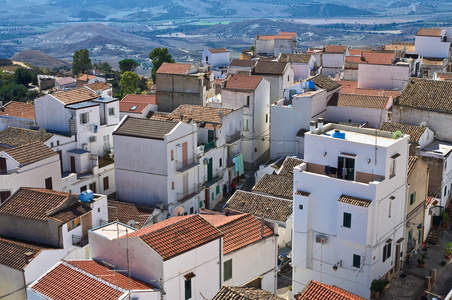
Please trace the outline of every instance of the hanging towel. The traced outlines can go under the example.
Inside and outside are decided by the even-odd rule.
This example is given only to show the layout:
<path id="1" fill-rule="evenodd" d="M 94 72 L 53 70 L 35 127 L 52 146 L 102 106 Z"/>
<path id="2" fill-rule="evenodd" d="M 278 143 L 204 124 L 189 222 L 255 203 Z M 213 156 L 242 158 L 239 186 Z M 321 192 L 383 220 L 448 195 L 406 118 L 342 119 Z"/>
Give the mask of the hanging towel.
<path id="1" fill-rule="evenodd" d="M 337 168 L 337 178 L 342 178 L 342 168 Z"/>
<path id="2" fill-rule="evenodd" d="M 330 167 L 330 170 L 332 175 L 336 175 L 337 169 L 334 167 Z"/>
<path id="3" fill-rule="evenodd" d="M 331 172 L 330 167 L 329 165 L 325 165 L 325 171 L 324 169 L 325 174 L 329 176 Z"/>
<path id="4" fill-rule="evenodd" d="M 235 172 L 238 172 L 239 168 L 238 159 L 237 157 L 234 157 L 232 160 L 234 164 L 235 168 Z"/>
<path id="5" fill-rule="evenodd" d="M 243 175 L 244 173 L 244 167 L 243 154 L 241 153 L 237 156 L 238 164 L 238 169 L 239 175 Z"/>

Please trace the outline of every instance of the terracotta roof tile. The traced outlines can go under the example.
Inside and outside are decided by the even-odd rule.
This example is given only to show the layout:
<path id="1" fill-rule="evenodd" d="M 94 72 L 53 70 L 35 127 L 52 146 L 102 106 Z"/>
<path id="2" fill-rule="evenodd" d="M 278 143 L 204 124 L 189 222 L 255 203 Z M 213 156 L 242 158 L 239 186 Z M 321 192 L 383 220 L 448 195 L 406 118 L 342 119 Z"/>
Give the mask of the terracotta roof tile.
<path id="1" fill-rule="evenodd" d="M 376 89 L 371 89 L 357 88 L 352 92 L 351 92 L 347 94 L 364 95 L 382 96 L 389 97 L 394 97 L 392 98 L 399 96 L 401 92 L 399 91 L 384 90 Z M 342 92 L 342 93 L 346 93 L 343 89 Z"/>
<path id="2" fill-rule="evenodd" d="M 141 103 L 153 104 L 157 104 L 155 95 L 140 95 L 128 94 L 120 101 L 122 102 Z"/>
<path id="3" fill-rule="evenodd" d="M 214 300 L 282 300 L 285 298 L 281 298 L 269 292 L 264 290 L 251 287 L 235 287 L 223 286 L 221 290 L 211 299 Z"/>
<path id="4" fill-rule="evenodd" d="M 408 177 L 414 169 L 415 166 L 419 160 L 419 157 L 413 156 L 409 156 L 407 171 L 407 172 Z"/>
<path id="5" fill-rule="evenodd" d="M 59 192 L 45 189 L 33 188 L 26 188 L 22 187 L 0 205 L 0 214 L 6 214 L 26 218 L 45 221 L 48 213 L 49 212 L 63 205 L 71 195 L 67 193 Z"/>
<path id="6" fill-rule="evenodd" d="M 12 102 L 7 103 L 2 107 L 4 107 L 4 111 L 0 110 L 0 116 L 8 116 L 18 118 L 26 119 L 35 120 L 35 114 L 34 105 L 29 103 L 25 103 L 14 101 L 10 101 Z"/>
<path id="7" fill-rule="evenodd" d="M 220 238 L 223 234 L 216 228 L 199 215 L 186 216 L 174 217 L 136 231 L 128 235 L 130 237 L 138 237 L 155 251 L 165 260 L 170 259 L 193 249 Z"/>
<path id="8" fill-rule="evenodd" d="M 154 111 L 150 111 L 146 117 L 150 119 L 159 120 L 167 121 L 169 118 L 170 113 L 166 112 Z"/>
<path id="9" fill-rule="evenodd" d="M 253 74 L 258 75 L 283 75 L 288 63 L 286 62 L 263 61 L 259 60 L 255 66 Z"/>
<path id="10" fill-rule="evenodd" d="M 298 190 L 295 192 L 295 196 L 296 195 L 307 197 L 311 194 L 308 192 Z"/>
<path id="11" fill-rule="evenodd" d="M 364 52 L 368 52 L 371 50 L 365 49 L 349 49 L 350 56 L 359 56 Z"/>
<path id="12" fill-rule="evenodd" d="M 285 222 L 292 213 L 292 201 L 264 195 L 237 190 L 227 203 L 226 208 L 244 213 L 249 213 L 258 217 L 263 216 L 268 219 Z"/>
<path id="13" fill-rule="evenodd" d="M 350 196 L 345 195 L 341 195 L 341 197 L 337 200 L 340 202 L 341 202 L 358 206 L 364 207 L 368 207 L 372 202 L 371 200 L 361 198 Z"/>
<path id="14" fill-rule="evenodd" d="M 112 87 L 112 86 L 104 82 L 100 81 L 101 82 L 97 82 L 85 85 L 86 88 L 88 88 L 94 92 L 97 92 L 97 90 L 104 90 L 111 89 Z"/>
<path id="15" fill-rule="evenodd" d="M 418 143 L 420 138 L 425 131 L 426 127 L 415 126 L 396 123 L 387 122 L 383 122 L 383 123 L 380 128 L 380 130 L 384 131 L 393 132 L 400 131 L 404 134 L 406 134 L 410 135 L 410 142 L 413 143 Z"/>
<path id="16" fill-rule="evenodd" d="M 276 35 L 258 35 L 257 34 L 256 39 L 261 40 L 266 40 L 285 39 L 295 39 L 297 35 L 296 32 L 280 32 Z"/>
<path id="17" fill-rule="evenodd" d="M 51 133 L 40 133 L 36 130 L 33 130 L 13 127 L 9 127 L 4 130 L 0 132 L 0 144 L 6 145 L 12 147 L 16 147 L 32 143 L 43 142 L 55 135 Z"/>
<path id="18" fill-rule="evenodd" d="M 177 126 L 178 122 L 170 121 L 165 121 L 152 119 L 138 118 L 134 118 L 129 116 L 113 133 L 115 135 L 121 135 L 138 137 L 163 140 L 165 135 L 167 134 Z"/>
<path id="19" fill-rule="evenodd" d="M 253 192 L 257 192 L 264 193 L 278 197 L 286 198 L 287 199 L 292 200 L 293 196 L 293 178 L 279 175 L 268 174 L 264 174 L 261 178 L 255 185 L 252 189 Z"/>
<path id="20" fill-rule="evenodd" d="M 224 88 L 228 89 L 243 90 L 255 90 L 258 86 L 262 80 L 263 78 L 262 76 L 244 75 L 240 75 L 234 74 L 229 77 L 225 82 Z"/>
<path id="21" fill-rule="evenodd" d="M 48 217 L 56 220 L 64 224 L 81 216 L 91 211 L 91 209 L 88 205 L 80 203 L 76 203 L 63 209 L 54 214 Z"/>
<path id="22" fill-rule="evenodd" d="M 391 65 L 395 57 L 395 53 L 393 52 L 386 53 L 376 52 L 363 52 L 362 56 L 346 56 L 346 62 L 361 64 L 370 64 L 387 65 Z"/>
<path id="23" fill-rule="evenodd" d="M 204 122 L 208 122 L 217 124 L 221 127 L 221 119 L 220 114 L 223 116 L 232 113 L 233 109 L 224 108 L 208 107 L 196 105 L 183 104 L 178 107 L 171 113 L 170 112 L 169 118 L 176 120 L 187 121 L 190 119 L 198 123 Z"/>
<path id="24" fill-rule="evenodd" d="M 437 72 L 436 74 L 439 79 L 442 80 L 452 80 L 452 72 Z"/>
<path id="25" fill-rule="evenodd" d="M 273 235 L 273 230 L 264 224 L 264 238 L 261 235 L 261 222 L 255 217 L 249 214 L 246 214 L 229 216 L 209 215 L 200 215 L 206 220 L 216 227 L 224 234 L 223 243 L 223 255 L 224 255 L 242 248 L 250 244 L 257 242 Z"/>
<path id="26" fill-rule="evenodd" d="M 54 81 L 60 85 L 64 85 L 76 83 L 76 80 L 74 78 L 70 77 L 66 77 L 58 79 L 57 79 Z"/>
<path id="27" fill-rule="evenodd" d="M 20 146 L 16 148 L 4 150 L 5 153 L 7 154 L 20 164 L 21 167 L 25 166 L 32 163 L 49 158 L 53 156 L 58 156 L 58 154 L 54 151 L 41 142 L 35 142 L 37 143 L 28 144 Z"/>
<path id="28" fill-rule="evenodd" d="M 171 74 L 184 75 L 192 66 L 192 64 L 169 63 L 165 62 L 164 62 L 157 71 L 156 74 Z"/>
<path id="29" fill-rule="evenodd" d="M 229 66 L 236 67 L 250 67 L 250 68 L 255 66 L 257 62 L 256 60 L 247 60 L 233 59 L 229 64 Z"/>
<path id="30" fill-rule="evenodd" d="M 100 300 L 102 299 L 109 300 L 118 299 L 119 296 L 125 293 L 125 289 L 118 289 L 116 286 L 108 284 L 104 281 L 80 271 L 67 263 L 61 262 L 33 284 L 29 288 L 52 299 L 67 300 L 71 299 L 73 300 L 96 299 Z"/>
<path id="31" fill-rule="evenodd" d="M 426 28 L 420 28 L 416 34 L 416 36 L 428 36 L 437 37 L 441 37 L 441 35 L 442 29 Z"/>
<path id="32" fill-rule="evenodd" d="M 324 53 L 344 53 L 348 47 L 347 46 L 339 45 L 328 45 L 324 47 L 326 48 L 325 49 Z"/>
<path id="33" fill-rule="evenodd" d="M 24 241 L 0 237 L 0 264 L 19 270 L 21 270 L 28 265 L 25 255 L 25 253 L 30 252 L 35 256 L 39 254 L 42 250 L 55 248 L 48 245 L 37 244 Z"/>
<path id="34" fill-rule="evenodd" d="M 415 44 L 410 42 L 394 42 L 386 46 L 385 44 L 385 46 L 384 50 L 396 51 L 399 50 L 399 51 L 405 49 L 406 52 L 409 53 L 415 52 Z"/>
<path id="35" fill-rule="evenodd" d="M 209 52 L 213 54 L 214 53 L 223 53 L 230 52 L 226 49 L 224 48 L 219 48 L 217 49 L 208 49 Z"/>
<path id="36" fill-rule="evenodd" d="M 119 102 L 120 110 L 121 112 L 140 113 L 141 113 L 151 104 L 145 103 L 141 103 L 125 102 L 121 101 Z"/>
<path id="37" fill-rule="evenodd" d="M 396 103 L 397 106 L 403 106 L 427 110 L 431 110 L 452 113 L 452 81 L 440 81 L 416 78 L 411 78 L 402 91 Z"/>
<path id="38" fill-rule="evenodd" d="M 303 80 L 304 81 L 313 81 L 315 85 L 329 92 L 341 87 L 341 85 L 337 82 L 333 80 L 322 75 L 316 75 Z"/>
<path id="39" fill-rule="evenodd" d="M 114 272 L 110 267 L 90 259 L 84 260 L 72 260 L 64 261 L 65 263 L 85 272 L 97 277 L 111 284 L 119 287 L 126 290 L 129 288 L 129 278 L 125 272 Z M 131 277 L 130 280 L 130 290 L 139 290 L 156 289 L 156 287 L 150 284 L 138 279 Z"/>
<path id="40" fill-rule="evenodd" d="M 307 64 L 309 62 L 312 55 L 313 54 L 308 53 L 294 54 L 285 54 L 281 53 L 279 57 L 279 62 L 301 63 Z"/>
<path id="41" fill-rule="evenodd" d="M 390 103 L 391 98 L 389 97 L 378 96 L 362 95 L 336 93 L 328 102 L 327 106 L 348 107 L 360 108 L 375 109 L 389 109 Z"/>
<path id="42" fill-rule="evenodd" d="M 293 168 L 303 163 L 303 160 L 295 157 L 286 157 L 283 162 L 281 166 L 281 168 L 278 174 L 279 175 L 283 176 L 287 176 L 293 178 Z"/>
<path id="43" fill-rule="evenodd" d="M 311 280 L 300 294 L 294 296 L 296 300 L 304 300 L 308 299 L 323 300 L 365 300 L 365 298 L 360 297 L 347 291 L 335 286 L 332 286 Z"/>
<path id="44" fill-rule="evenodd" d="M 448 60 L 448 58 L 443 58 L 427 57 L 423 57 L 422 60 L 422 65 L 437 65 L 441 66 L 447 62 Z"/>
<path id="45" fill-rule="evenodd" d="M 129 203 L 112 200 L 108 200 L 108 205 L 111 209 L 109 207 L 108 214 L 108 222 L 112 222 L 117 220 L 121 223 L 126 224 L 131 220 L 135 220 L 136 222 L 135 228 L 139 228 L 143 227 L 148 219 L 152 214 L 154 208 L 145 207 L 136 205 Z"/>
<path id="46" fill-rule="evenodd" d="M 87 74 L 85 74 L 81 75 L 81 76 L 77 78 L 77 80 L 84 81 L 88 81 L 92 79 L 96 78 L 96 76 Z"/>
<path id="47" fill-rule="evenodd" d="M 99 96 L 95 93 L 83 87 L 81 88 L 73 89 L 68 91 L 64 91 L 51 94 L 53 97 L 67 105 L 82 102 L 89 101 L 95 99 L 97 99 Z"/>

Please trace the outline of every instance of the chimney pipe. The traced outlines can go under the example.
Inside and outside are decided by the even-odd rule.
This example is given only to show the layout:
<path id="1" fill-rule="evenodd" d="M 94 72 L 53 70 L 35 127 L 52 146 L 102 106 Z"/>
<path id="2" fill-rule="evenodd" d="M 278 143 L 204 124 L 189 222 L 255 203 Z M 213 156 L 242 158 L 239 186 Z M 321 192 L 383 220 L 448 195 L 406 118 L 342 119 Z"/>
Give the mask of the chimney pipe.
<path id="1" fill-rule="evenodd" d="M 316 122 L 314 121 L 310 121 L 310 132 L 313 133 L 315 132 L 316 126 Z"/>
<path id="2" fill-rule="evenodd" d="M 25 255 L 25 260 L 27 264 L 31 262 L 31 261 L 34 257 L 34 253 L 30 251 L 31 252 L 27 252 L 23 254 Z"/>
<path id="3" fill-rule="evenodd" d="M 318 118 L 318 129 L 320 130 L 324 129 L 323 128 L 324 123 L 323 118 Z"/>

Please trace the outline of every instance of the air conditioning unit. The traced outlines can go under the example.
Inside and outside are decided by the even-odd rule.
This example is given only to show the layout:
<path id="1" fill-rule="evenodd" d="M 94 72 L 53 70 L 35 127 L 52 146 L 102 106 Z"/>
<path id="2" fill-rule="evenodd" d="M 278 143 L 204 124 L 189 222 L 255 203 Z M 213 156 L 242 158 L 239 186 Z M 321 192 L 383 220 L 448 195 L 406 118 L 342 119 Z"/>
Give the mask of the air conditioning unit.
<path id="1" fill-rule="evenodd" d="M 327 243 L 328 238 L 326 236 L 320 235 L 316 235 L 316 243 L 319 243 L 323 245 Z"/>
<path id="2" fill-rule="evenodd" d="M 97 139 L 96 136 L 91 136 L 89 139 L 90 142 L 96 142 Z"/>

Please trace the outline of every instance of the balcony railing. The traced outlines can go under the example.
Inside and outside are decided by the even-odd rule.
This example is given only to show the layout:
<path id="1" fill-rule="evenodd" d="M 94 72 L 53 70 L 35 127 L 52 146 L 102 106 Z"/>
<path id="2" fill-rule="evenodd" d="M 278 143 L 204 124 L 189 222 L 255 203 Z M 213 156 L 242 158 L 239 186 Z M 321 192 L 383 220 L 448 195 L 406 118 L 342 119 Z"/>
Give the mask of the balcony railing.
<path id="1" fill-rule="evenodd" d="M 226 143 L 230 144 L 235 142 L 239 140 L 241 136 L 241 135 L 240 131 L 237 131 L 231 134 L 227 135 L 226 136 Z"/>
<path id="2" fill-rule="evenodd" d="M 204 153 L 205 153 L 212 149 L 216 147 L 216 141 L 214 140 L 204 145 Z"/>
<path id="3" fill-rule="evenodd" d="M 192 197 L 193 196 L 199 193 L 201 189 L 201 186 L 199 185 L 195 185 L 195 186 L 187 190 L 182 192 L 183 193 L 177 193 L 177 201 L 182 201 Z"/>
<path id="4" fill-rule="evenodd" d="M 199 161 L 198 157 L 194 156 L 193 158 L 187 160 L 185 164 L 181 161 L 177 161 L 176 164 L 176 171 L 179 172 L 184 172 L 198 165 L 199 165 Z"/>
<path id="5" fill-rule="evenodd" d="M 13 169 L 0 169 L 0 175 L 6 175 L 16 173 L 19 171 L 19 168 L 15 168 Z"/>
<path id="6" fill-rule="evenodd" d="M 87 245 L 88 243 L 88 235 L 80 236 L 76 235 L 72 235 L 72 243 L 74 246 L 83 247 Z"/>
<path id="7" fill-rule="evenodd" d="M 204 175 L 203 180 L 205 185 L 208 186 L 209 186 L 223 178 L 224 170 L 225 169 L 216 169 L 214 174 L 213 174 L 211 179 L 209 180 L 208 176 L 206 175 Z"/>

